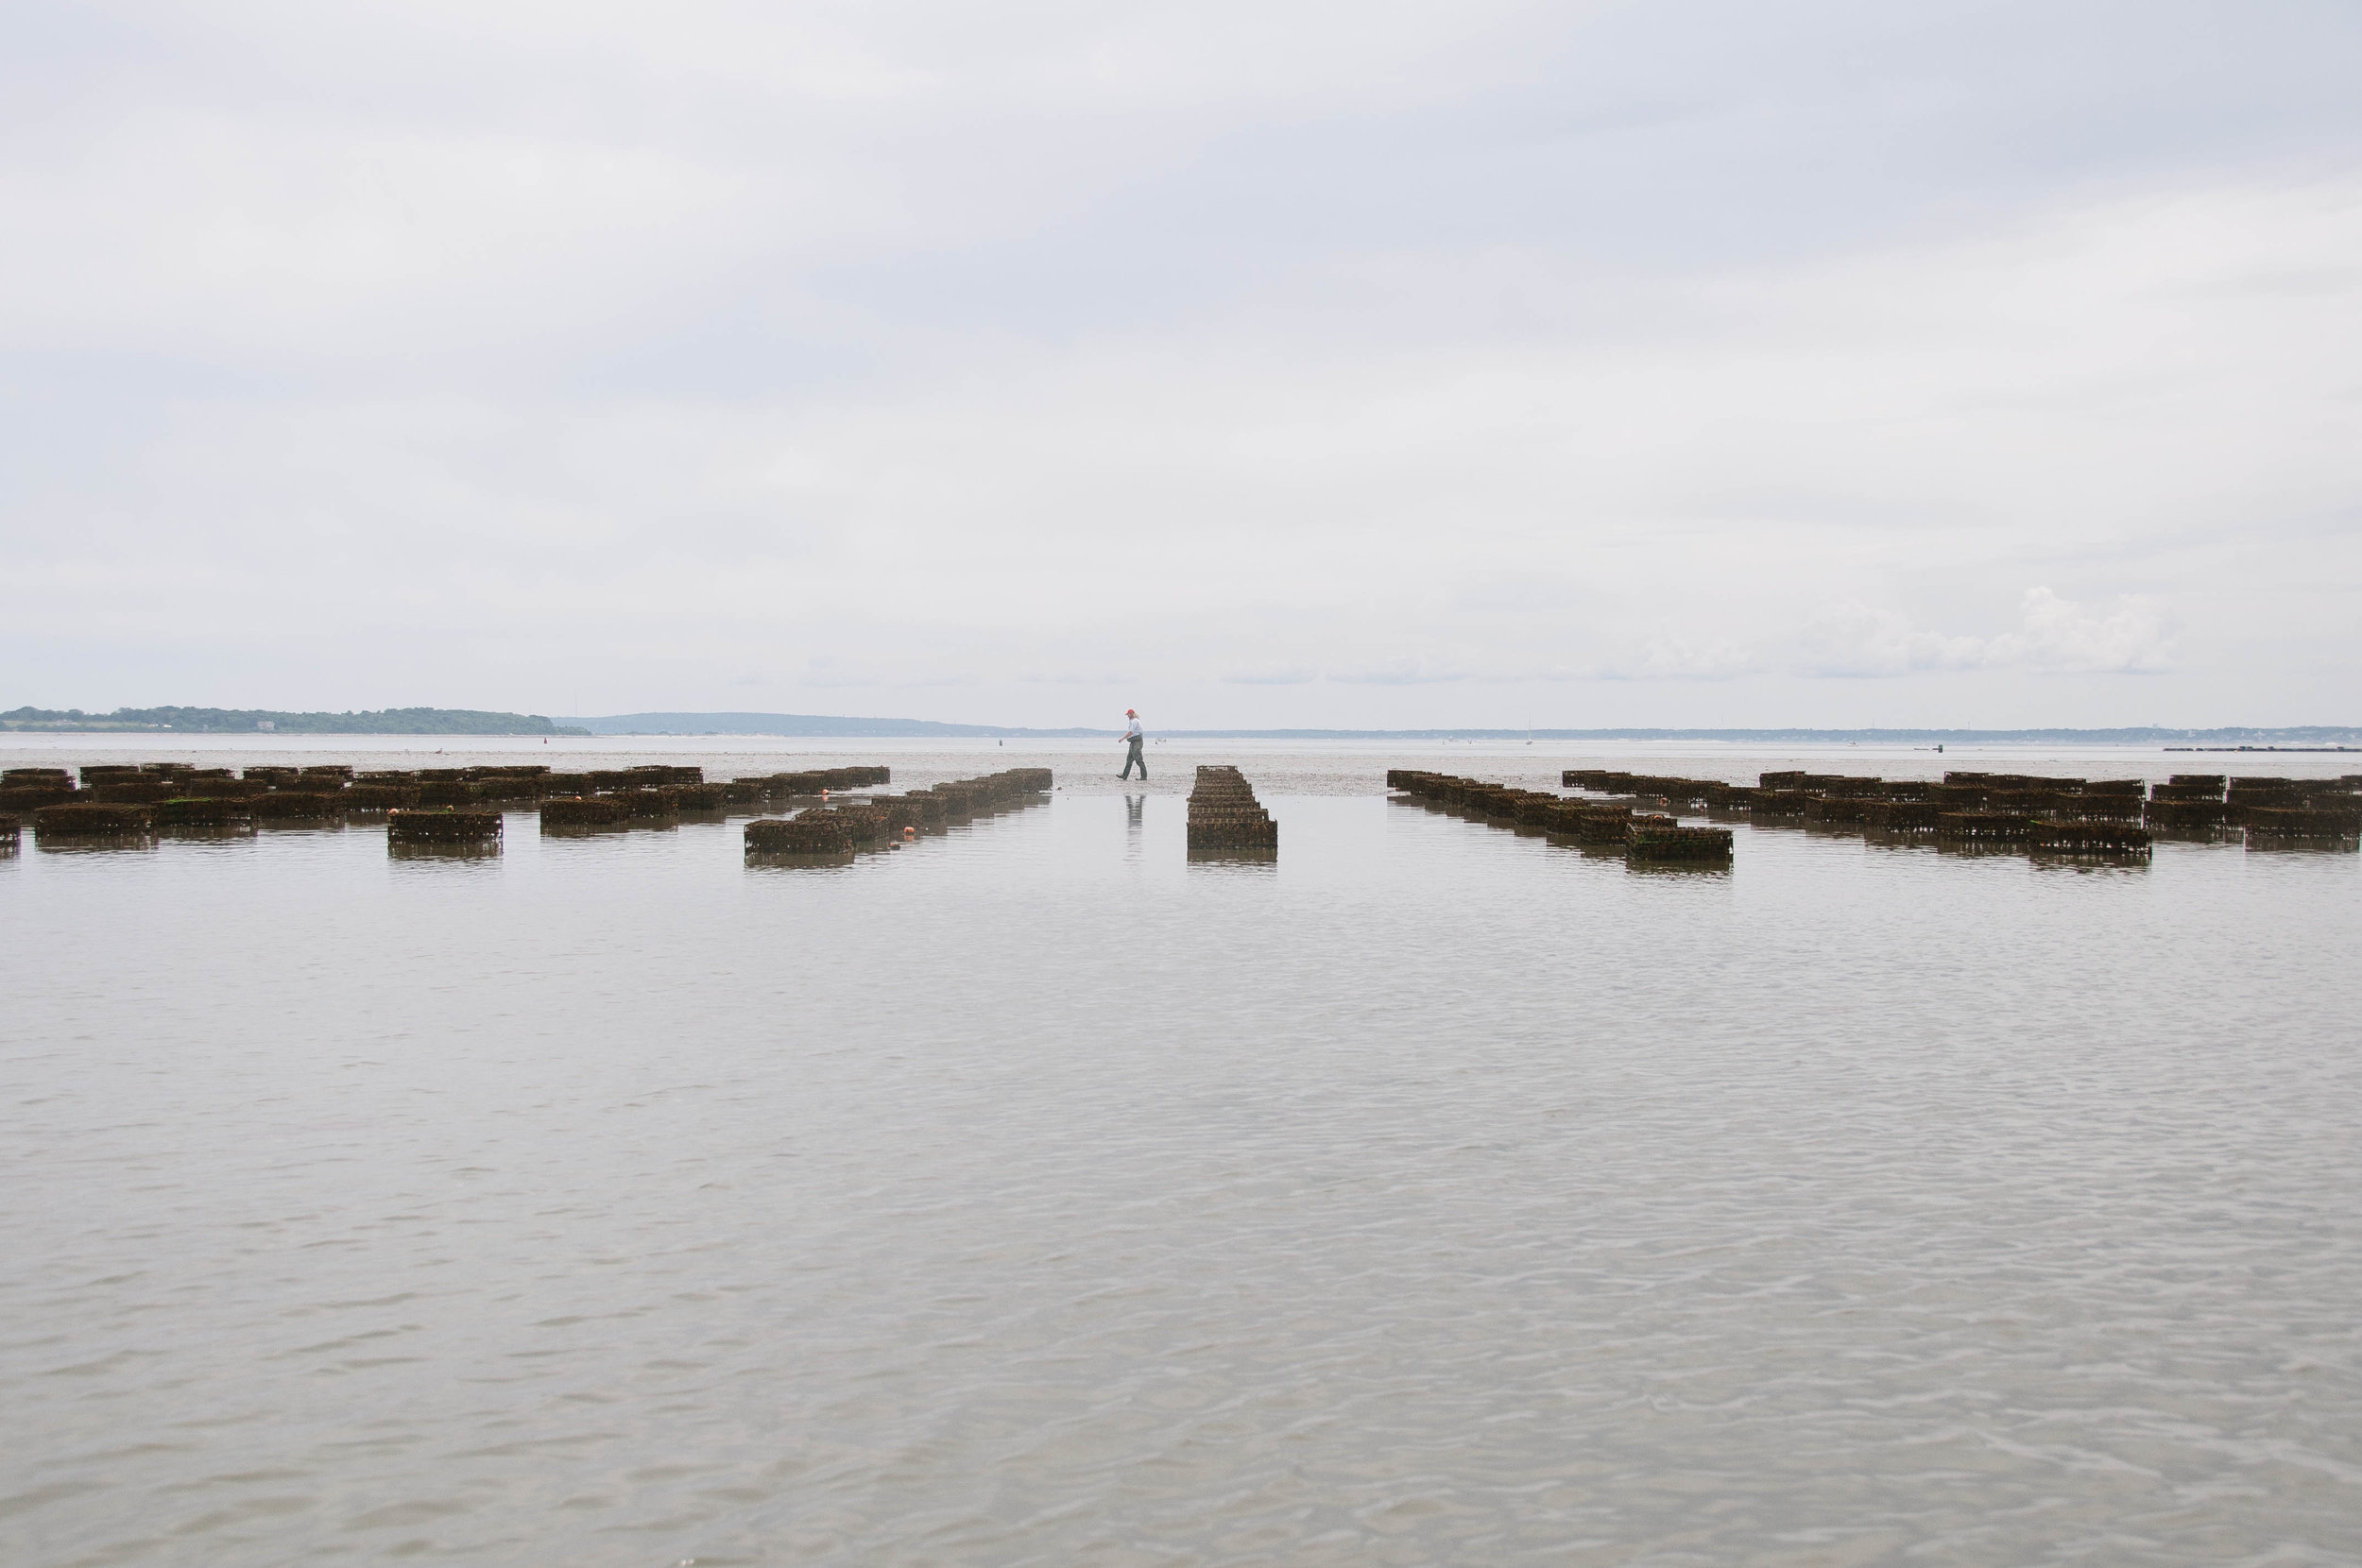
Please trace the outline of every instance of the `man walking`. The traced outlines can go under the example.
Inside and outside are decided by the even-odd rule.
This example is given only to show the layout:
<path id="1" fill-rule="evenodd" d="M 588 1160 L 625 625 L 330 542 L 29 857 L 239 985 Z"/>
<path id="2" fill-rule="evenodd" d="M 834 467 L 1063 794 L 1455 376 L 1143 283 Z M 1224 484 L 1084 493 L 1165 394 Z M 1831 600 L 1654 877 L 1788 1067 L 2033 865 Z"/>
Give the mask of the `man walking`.
<path id="1" fill-rule="evenodd" d="M 1144 734 L 1136 710 L 1127 709 L 1127 727 L 1124 738 L 1127 745 L 1127 758 L 1120 779 L 1128 780 L 1135 766 L 1138 767 L 1140 778 L 1144 781 L 1148 777 L 1143 755 Z"/>

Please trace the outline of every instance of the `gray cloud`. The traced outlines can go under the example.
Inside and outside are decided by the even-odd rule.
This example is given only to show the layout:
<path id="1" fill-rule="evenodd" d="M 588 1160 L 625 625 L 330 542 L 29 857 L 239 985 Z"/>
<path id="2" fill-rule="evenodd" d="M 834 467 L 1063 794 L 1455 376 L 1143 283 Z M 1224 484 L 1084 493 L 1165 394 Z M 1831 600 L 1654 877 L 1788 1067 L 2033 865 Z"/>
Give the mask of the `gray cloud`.
<path id="1" fill-rule="evenodd" d="M 1170 13 L 1014 9 L 580 11 L 554 52 L 543 9 L 496 3 L 394 9 L 59 7 L 25 21 L 1 64 L 0 197 L 22 242 L 0 249 L 0 658 L 25 701 L 627 708 L 943 705 L 933 716 L 1065 724 L 1153 702 L 1164 723 L 1460 723 L 1533 704 L 1535 721 L 1808 722 L 1845 716 L 1871 676 L 1898 724 L 1969 701 L 2044 722 L 2336 720 L 2362 670 L 2352 630 L 2362 550 L 2362 112 L 2350 91 L 2362 12 L 2307 6 L 2201 7 L 1208 7 Z"/>

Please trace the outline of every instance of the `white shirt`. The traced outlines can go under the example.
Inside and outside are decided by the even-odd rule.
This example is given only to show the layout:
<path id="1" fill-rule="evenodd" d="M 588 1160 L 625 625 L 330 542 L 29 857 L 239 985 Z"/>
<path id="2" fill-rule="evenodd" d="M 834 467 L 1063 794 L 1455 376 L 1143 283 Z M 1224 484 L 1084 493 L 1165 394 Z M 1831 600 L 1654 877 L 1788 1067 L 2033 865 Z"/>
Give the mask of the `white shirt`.
<path id="1" fill-rule="evenodd" d="M 1142 727 L 1138 719 L 1135 716 L 1130 718 L 1125 735 L 1127 741 L 1142 740 L 1143 735 Z"/>

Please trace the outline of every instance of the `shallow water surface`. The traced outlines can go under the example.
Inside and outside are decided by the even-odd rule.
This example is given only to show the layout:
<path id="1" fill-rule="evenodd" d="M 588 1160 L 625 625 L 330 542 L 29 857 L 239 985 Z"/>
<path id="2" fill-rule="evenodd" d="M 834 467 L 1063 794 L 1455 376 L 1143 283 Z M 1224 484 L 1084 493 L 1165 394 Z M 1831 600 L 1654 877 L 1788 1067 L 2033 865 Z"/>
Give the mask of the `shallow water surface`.
<path id="1" fill-rule="evenodd" d="M 964 1563 L 2346 1562 L 2362 1556 L 2362 1091 L 2357 858 L 2165 844 L 2148 868 L 2080 871 L 1742 827 L 1732 873 L 1659 875 L 1377 796 L 1289 794 L 1258 783 L 1283 834 L 1276 865 L 1189 865 L 1178 797 L 1077 792 L 837 870 L 747 867 L 735 823 L 546 842 L 518 814 L 495 861 L 394 861 L 367 827 L 0 861 L 5 1043 L 0 1524 L 9 1563 Z"/>

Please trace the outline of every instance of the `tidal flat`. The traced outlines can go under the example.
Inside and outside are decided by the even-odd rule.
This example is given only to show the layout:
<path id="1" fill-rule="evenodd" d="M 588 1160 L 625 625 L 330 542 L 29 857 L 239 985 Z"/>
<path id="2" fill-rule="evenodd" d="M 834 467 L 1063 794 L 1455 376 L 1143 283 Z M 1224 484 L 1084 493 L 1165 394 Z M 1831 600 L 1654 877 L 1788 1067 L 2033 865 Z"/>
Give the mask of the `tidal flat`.
<path id="1" fill-rule="evenodd" d="M 1056 774 L 1048 802 L 828 866 L 748 864 L 740 821 L 545 838 L 520 813 L 491 857 L 400 859 L 364 824 L 0 858 L 0 1105 L 1 1534 L 10 1564 L 1045 1564 L 2353 1562 L 2362 1540 L 2362 857 L 2162 842 L 2140 866 L 2063 865 L 1736 823 L 1728 869 L 1662 874 L 1384 796 L 1392 764 L 1543 785 L 1574 764 L 1751 776 L 1806 754 L 1759 749 L 1151 747 L 1148 788 L 1118 785 L 1116 747 L 770 746 L 679 739 L 629 749 L 728 777 L 741 756 L 891 763 L 897 788 L 1037 764 Z M 1275 856 L 1230 864 L 1190 860 L 1184 798 L 1198 761 L 1237 763 L 1279 831 Z M 2077 774 L 2351 771 L 2353 758 L 2014 753 L 2011 768 Z M 1999 765 L 1991 757 L 1804 757 L 1861 772 Z M 11 749 L 12 762 L 90 753 L 63 739 Z M 577 741 L 526 758 L 614 757 L 618 741 Z"/>

